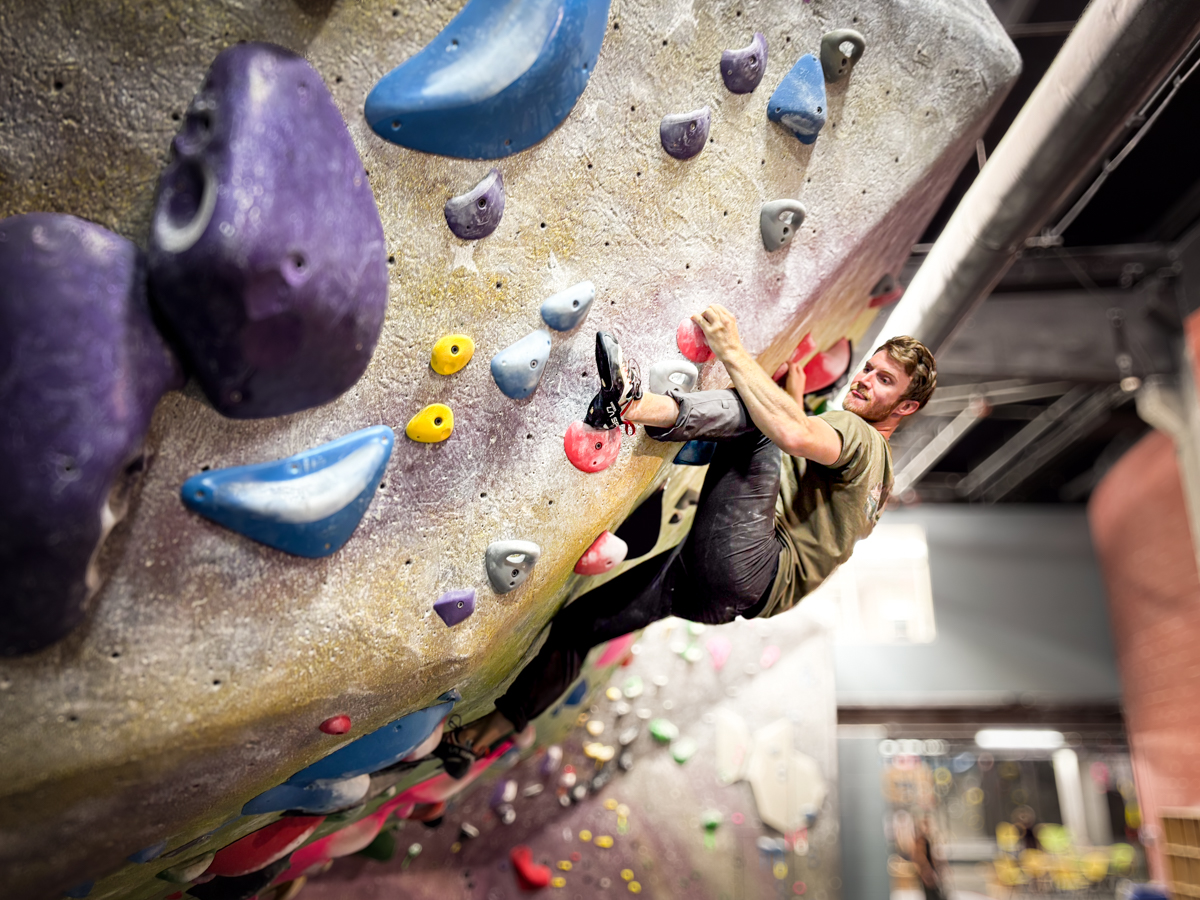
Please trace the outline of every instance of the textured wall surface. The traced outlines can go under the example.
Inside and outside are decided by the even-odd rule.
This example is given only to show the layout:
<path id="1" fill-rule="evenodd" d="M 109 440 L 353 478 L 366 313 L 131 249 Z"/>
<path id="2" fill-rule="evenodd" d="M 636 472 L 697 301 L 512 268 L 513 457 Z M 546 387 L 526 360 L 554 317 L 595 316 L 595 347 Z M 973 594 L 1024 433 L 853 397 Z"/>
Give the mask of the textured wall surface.
<path id="1" fill-rule="evenodd" d="M 865 326 L 869 290 L 883 273 L 897 270 L 1019 69 L 1015 51 L 982 0 L 612 1 L 609 29 L 592 80 L 569 118 L 540 145 L 501 162 L 508 202 L 498 231 L 474 245 L 452 237 L 443 220 L 442 203 L 476 184 L 492 164 L 427 156 L 380 141 L 362 119 L 362 100 L 377 79 L 433 39 L 461 4 L 247 0 L 195 4 L 181 0 L 0 0 L 0 216 L 45 209 L 87 217 L 145 246 L 155 186 L 180 118 L 216 52 L 238 39 L 273 41 L 305 55 L 325 79 L 352 130 L 378 203 L 391 256 L 389 305 L 382 338 L 363 380 L 340 399 L 316 410 L 258 422 L 222 419 L 192 386 L 160 403 L 148 441 L 150 467 L 126 521 L 114 531 L 99 560 L 107 580 L 80 631 L 39 655 L 0 661 L 0 869 L 10 896 L 40 896 L 117 868 L 127 854 L 170 835 L 173 845 L 230 819 L 246 800 L 346 742 L 457 687 L 466 717 L 483 710 L 539 631 L 579 582 L 570 568 L 601 530 L 615 526 L 669 470 L 675 447 L 627 437 L 617 462 L 599 475 L 577 472 L 562 454 L 562 435 L 594 394 L 593 330 L 612 330 L 643 365 L 678 354 L 673 336 L 680 318 L 718 300 L 738 313 L 746 343 L 772 369 L 810 328 L 822 347 Z M 297 559 L 246 540 L 184 510 L 179 485 L 198 470 L 277 459 L 373 424 L 402 425 L 435 400 L 452 406 L 457 427 L 448 441 L 425 446 L 399 438 L 382 488 L 350 543 L 326 560 Z M 835 27 L 858 28 L 869 46 L 850 78 L 828 86 L 828 124 L 809 147 L 765 119 L 766 98 L 788 69 Z M 587 277 L 598 286 L 596 305 L 583 328 L 555 336 L 546 375 L 533 397 L 517 403 L 499 393 L 487 370 L 489 356 L 541 325 L 537 307 L 547 295 Z M 495 597 L 486 586 L 483 549 L 502 537 L 536 541 L 544 552 L 531 578 L 513 593 Z M 733 96 L 722 85 L 717 66 L 723 48 L 744 46 L 758 29 L 771 46 L 766 76 L 755 94 Z M 659 145 L 659 119 L 707 104 L 713 109 L 712 140 L 694 160 L 672 160 Z M 785 253 L 764 253 L 757 228 L 761 202 L 797 196 L 809 211 L 800 234 Z M 454 330 L 476 340 L 476 359 L 456 376 L 438 376 L 427 365 L 433 342 Z M 447 589 L 477 588 L 479 611 L 452 631 L 431 614 L 431 603 Z M 355 721 L 351 735 L 330 738 L 315 726 L 339 712 Z M 724 371 L 709 364 L 701 382 L 724 385 Z"/>

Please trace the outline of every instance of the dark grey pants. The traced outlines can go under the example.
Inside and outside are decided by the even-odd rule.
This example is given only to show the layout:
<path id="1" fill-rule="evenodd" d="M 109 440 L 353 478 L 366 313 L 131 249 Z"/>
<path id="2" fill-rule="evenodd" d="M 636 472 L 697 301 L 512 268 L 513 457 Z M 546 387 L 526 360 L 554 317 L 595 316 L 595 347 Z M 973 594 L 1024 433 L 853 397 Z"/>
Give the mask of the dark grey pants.
<path id="1" fill-rule="evenodd" d="M 739 614 L 751 617 L 765 604 L 777 571 L 780 549 L 774 527 L 775 507 L 780 485 L 780 450 L 756 429 L 735 390 L 669 394 L 681 405 L 676 425 L 669 429 L 646 428 L 651 437 L 663 441 L 711 440 L 720 443 L 707 472 L 691 531 L 684 542 L 656 559 L 645 562 L 580 598 L 556 615 L 545 645 L 495 705 L 518 730 L 557 701 L 576 678 L 590 648 L 672 615 L 715 625 L 731 621 Z"/>

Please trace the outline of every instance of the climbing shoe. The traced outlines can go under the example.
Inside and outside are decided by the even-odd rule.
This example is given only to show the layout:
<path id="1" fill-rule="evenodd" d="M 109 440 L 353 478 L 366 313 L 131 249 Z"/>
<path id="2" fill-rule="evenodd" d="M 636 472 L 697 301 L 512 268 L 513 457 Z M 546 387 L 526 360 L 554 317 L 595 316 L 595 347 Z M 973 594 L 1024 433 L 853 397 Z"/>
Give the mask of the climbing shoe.
<path id="1" fill-rule="evenodd" d="M 455 730 L 450 730 L 445 733 L 440 743 L 432 750 L 432 755 L 442 761 L 445 772 L 453 779 L 459 780 L 466 776 L 478 758 L 472 747 L 467 745 L 458 743 L 458 731 L 461 727 L 461 721 L 456 721 L 458 717 L 454 716 L 447 722 Z"/>
<path id="2" fill-rule="evenodd" d="M 624 421 L 623 414 L 629 404 L 642 397 L 640 371 L 632 360 L 625 364 L 617 338 L 605 332 L 597 332 L 596 343 L 596 357 L 601 389 L 593 399 L 584 420 L 585 424 L 594 428 L 608 430 L 625 424 L 628 431 L 630 424 Z"/>

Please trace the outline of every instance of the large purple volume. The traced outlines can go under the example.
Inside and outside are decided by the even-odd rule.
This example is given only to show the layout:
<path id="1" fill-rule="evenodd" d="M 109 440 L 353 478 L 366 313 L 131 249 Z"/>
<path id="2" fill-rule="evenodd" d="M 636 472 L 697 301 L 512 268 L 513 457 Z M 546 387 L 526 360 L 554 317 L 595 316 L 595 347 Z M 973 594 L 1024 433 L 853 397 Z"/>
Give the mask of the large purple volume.
<path id="1" fill-rule="evenodd" d="M 320 76 L 302 58 L 278 46 L 251 42 L 230 47 L 217 56 L 173 143 L 173 157 L 160 181 L 149 251 L 151 290 L 191 368 L 214 406 L 230 418 L 258 418 L 287 414 L 329 402 L 353 385 L 364 372 L 379 336 L 387 300 L 387 265 L 382 225 L 363 166 L 339 112 Z"/>
<path id="2" fill-rule="evenodd" d="M 165 391 L 182 383 L 179 366 L 152 322 L 147 301 L 143 259 L 134 244 L 93 224 L 67 215 L 36 213 L 0 220 L 0 501 L 0 655 L 8 656 L 37 650 L 62 637 L 81 620 L 86 602 L 101 583 L 94 559 L 111 526 L 122 517 L 130 485 L 142 471 L 142 444 L 156 403 Z"/>

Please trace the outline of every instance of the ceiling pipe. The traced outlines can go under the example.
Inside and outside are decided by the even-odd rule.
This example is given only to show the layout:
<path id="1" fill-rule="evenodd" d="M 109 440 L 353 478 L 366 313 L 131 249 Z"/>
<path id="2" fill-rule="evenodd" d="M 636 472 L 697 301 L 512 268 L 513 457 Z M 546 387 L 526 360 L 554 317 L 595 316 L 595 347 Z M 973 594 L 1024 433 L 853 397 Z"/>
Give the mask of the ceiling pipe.
<path id="1" fill-rule="evenodd" d="M 989 294 L 1033 234 L 1062 206 L 1085 178 L 1092 177 L 1101 159 L 1200 34 L 1200 3 L 1195 0 L 1092 0 L 1059 53 L 966 194 L 879 333 L 882 338 L 906 333 L 919 339 L 937 354 L 972 310 Z"/>

